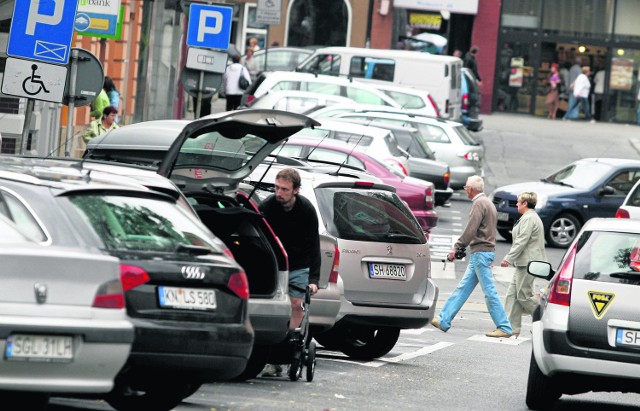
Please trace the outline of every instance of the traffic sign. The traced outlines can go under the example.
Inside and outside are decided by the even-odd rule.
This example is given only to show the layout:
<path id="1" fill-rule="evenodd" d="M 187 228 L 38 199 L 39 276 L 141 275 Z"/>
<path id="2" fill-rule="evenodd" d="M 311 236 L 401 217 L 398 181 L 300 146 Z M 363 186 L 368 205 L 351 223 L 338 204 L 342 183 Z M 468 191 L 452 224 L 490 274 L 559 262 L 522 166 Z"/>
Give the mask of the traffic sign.
<path id="1" fill-rule="evenodd" d="M 103 87 L 104 81 L 104 71 L 102 65 L 96 56 L 89 51 L 79 48 L 75 48 L 71 50 L 78 50 L 77 69 L 77 74 L 75 80 L 74 106 L 76 107 L 89 105 L 96 99 Z M 71 70 L 69 70 L 69 75 L 67 78 L 63 101 L 61 102 L 65 105 L 69 105 L 70 98 L 71 78 Z"/>
<path id="2" fill-rule="evenodd" d="M 213 73 L 190 69 L 185 67 L 182 71 L 180 79 L 185 91 L 191 96 L 197 98 L 198 92 L 202 92 L 202 98 L 210 98 L 220 89 L 224 75 L 220 73 Z M 203 80 L 201 90 L 200 87 L 200 81 L 201 73 L 203 74 L 202 79 Z"/>
<path id="3" fill-rule="evenodd" d="M 280 25 L 281 21 L 282 7 L 281 0 L 257 0 L 256 17 L 256 22 L 258 23 L 270 25 Z"/>
<path id="4" fill-rule="evenodd" d="M 191 47 L 195 47 L 217 49 L 226 49 L 229 47 L 233 15 L 233 8 L 213 5 L 199 4 L 194 4 L 190 5 L 186 44 Z"/>
<path id="5" fill-rule="evenodd" d="M 206 49 L 193 48 L 189 47 L 188 50 L 186 64 L 187 68 L 217 73 L 223 73 L 226 71 L 228 55 L 226 51 L 217 51 Z"/>
<path id="6" fill-rule="evenodd" d="M 78 0 L 35 1 L 26 0 L 15 0 L 15 4 L 8 42 L 7 54 L 11 56 L 66 65 L 68 61 L 73 33 L 76 9 L 78 4 Z"/>
<path id="7" fill-rule="evenodd" d="M 2 93 L 32 99 L 58 103 L 63 102 L 67 73 L 67 67 L 63 66 L 38 62 L 31 60 L 26 60 L 9 57 L 6 61 L 6 65 L 1 88 Z"/>

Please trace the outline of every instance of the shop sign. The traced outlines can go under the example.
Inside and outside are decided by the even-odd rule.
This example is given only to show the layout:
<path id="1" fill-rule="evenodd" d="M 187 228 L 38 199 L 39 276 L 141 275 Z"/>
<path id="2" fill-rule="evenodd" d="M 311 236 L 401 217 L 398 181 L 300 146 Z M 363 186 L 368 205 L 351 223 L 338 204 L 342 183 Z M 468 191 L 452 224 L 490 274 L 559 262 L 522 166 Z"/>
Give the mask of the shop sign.
<path id="1" fill-rule="evenodd" d="M 97 37 L 116 39 L 120 38 L 122 26 L 122 18 L 124 9 L 121 9 L 121 0 L 79 0 L 77 11 L 74 23 L 74 29 L 79 35 Z"/>
<path id="2" fill-rule="evenodd" d="M 633 73 L 634 61 L 633 59 L 618 57 L 613 57 L 611 66 L 610 89 L 623 90 L 631 90 L 633 86 Z"/>
<path id="3" fill-rule="evenodd" d="M 402 8 L 418 10 L 443 11 L 448 11 L 452 13 L 471 14 L 475 15 L 478 11 L 478 0 L 393 0 L 393 6 L 397 8 Z"/>
<path id="4" fill-rule="evenodd" d="M 409 13 L 409 24 L 414 27 L 418 28 L 422 28 L 432 30 L 440 30 L 442 23 L 442 16 L 439 14 L 415 13 Z"/>

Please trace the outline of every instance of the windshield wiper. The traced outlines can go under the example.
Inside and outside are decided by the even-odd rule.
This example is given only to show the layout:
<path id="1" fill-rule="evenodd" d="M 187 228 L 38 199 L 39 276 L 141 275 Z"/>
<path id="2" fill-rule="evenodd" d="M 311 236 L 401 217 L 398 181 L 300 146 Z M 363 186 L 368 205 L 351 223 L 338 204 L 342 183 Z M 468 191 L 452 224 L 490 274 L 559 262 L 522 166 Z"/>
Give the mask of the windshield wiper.
<path id="1" fill-rule="evenodd" d="M 388 239 L 399 240 L 397 239 L 408 240 L 412 242 L 410 243 L 419 243 L 420 241 L 419 239 L 414 236 L 402 233 L 396 232 L 390 232 L 386 234 L 386 239 Z"/>
<path id="2" fill-rule="evenodd" d="M 207 247 L 180 243 L 177 246 L 175 251 L 181 253 L 185 253 L 193 255 L 204 255 L 212 253 L 211 249 Z"/>
<path id="3" fill-rule="evenodd" d="M 546 178 L 543 178 L 539 180 L 546 183 L 554 184 L 573 188 L 574 188 L 574 186 L 570 184 L 560 181 L 552 181 Z"/>

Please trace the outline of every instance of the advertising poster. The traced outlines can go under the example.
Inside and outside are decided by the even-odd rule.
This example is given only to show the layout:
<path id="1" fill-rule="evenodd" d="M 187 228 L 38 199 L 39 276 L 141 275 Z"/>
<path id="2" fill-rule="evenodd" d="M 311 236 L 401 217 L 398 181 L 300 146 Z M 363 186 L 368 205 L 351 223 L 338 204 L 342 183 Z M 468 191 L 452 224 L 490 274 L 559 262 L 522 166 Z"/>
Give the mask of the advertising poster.
<path id="1" fill-rule="evenodd" d="M 628 91 L 632 89 L 633 85 L 633 75 L 634 61 L 633 59 L 618 57 L 612 58 L 610 82 L 610 89 L 620 90 L 624 90 Z"/>
<path id="2" fill-rule="evenodd" d="M 122 26 L 121 9 L 121 0 L 114 0 L 102 2 L 98 2 L 87 0 L 79 0 L 74 26 L 75 30 L 80 35 L 116 39 L 120 38 Z"/>

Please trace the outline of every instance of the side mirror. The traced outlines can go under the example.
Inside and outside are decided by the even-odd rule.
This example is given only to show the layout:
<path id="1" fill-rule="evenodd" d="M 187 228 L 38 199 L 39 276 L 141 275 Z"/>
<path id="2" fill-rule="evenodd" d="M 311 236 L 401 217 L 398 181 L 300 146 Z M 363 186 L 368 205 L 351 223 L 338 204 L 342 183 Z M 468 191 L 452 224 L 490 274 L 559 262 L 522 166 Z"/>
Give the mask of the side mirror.
<path id="1" fill-rule="evenodd" d="M 615 190 L 613 187 L 609 186 L 604 186 L 600 191 L 600 195 L 611 195 L 615 194 Z"/>
<path id="2" fill-rule="evenodd" d="M 555 271 L 552 268 L 550 263 L 541 261 L 530 261 L 527 266 L 527 270 L 529 274 L 542 279 L 549 280 L 555 275 Z"/>

